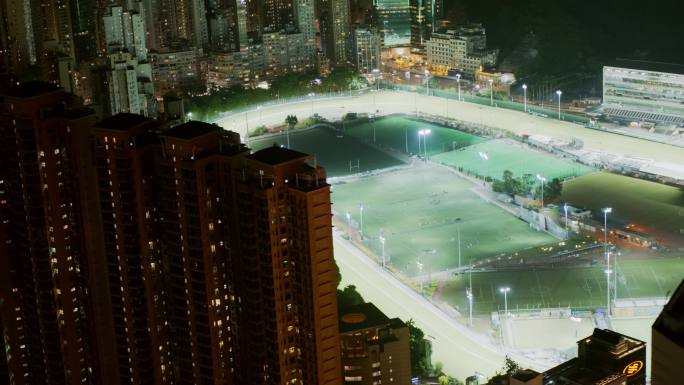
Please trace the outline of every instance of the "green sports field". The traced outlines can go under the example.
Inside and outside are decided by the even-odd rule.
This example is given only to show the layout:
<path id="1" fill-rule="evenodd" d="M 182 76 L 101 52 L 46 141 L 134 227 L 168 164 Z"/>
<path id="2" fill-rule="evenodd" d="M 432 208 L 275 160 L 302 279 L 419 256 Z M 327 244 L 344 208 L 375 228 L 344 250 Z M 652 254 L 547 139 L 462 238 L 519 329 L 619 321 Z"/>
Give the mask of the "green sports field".
<path id="1" fill-rule="evenodd" d="M 426 141 L 420 140 L 421 147 L 420 154 L 423 154 L 427 147 L 428 156 L 482 142 L 486 139 L 471 134 L 425 122 L 402 117 L 389 117 L 346 128 L 346 134 L 354 137 L 362 141 L 393 149 L 398 152 L 410 154 L 418 154 L 418 132 L 422 129 L 430 129 L 431 133 L 427 137 Z"/>
<path id="2" fill-rule="evenodd" d="M 380 235 L 384 233 L 386 254 L 390 257 L 393 266 L 411 275 L 417 274 L 417 262 L 419 257 L 424 265 L 423 273 L 436 272 L 458 267 L 458 230 L 460 226 L 462 250 L 462 264 L 466 265 L 471 257 L 475 260 L 553 242 L 554 238 L 547 234 L 530 228 L 528 224 L 490 203 L 483 201 L 478 195 L 471 191 L 472 183 L 458 177 L 445 167 L 418 162 L 410 169 L 393 172 L 333 186 L 333 206 L 338 224 L 346 232 L 346 213 L 350 212 L 354 227 L 360 229 L 361 222 L 359 205 L 363 204 L 363 229 L 366 239 L 366 245 L 377 254 L 381 255 Z"/>
<path id="3" fill-rule="evenodd" d="M 316 128 L 302 131 L 293 131 L 290 135 L 290 147 L 295 150 L 310 154 L 315 154 L 320 165 L 325 167 L 329 176 L 335 176 L 346 175 L 350 173 L 349 161 L 356 165 L 358 160 L 359 169 L 354 169 L 352 173 L 361 172 L 394 166 L 404 163 L 397 158 L 366 144 L 355 138 L 347 135 L 339 139 L 331 129 L 323 128 Z M 287 141 L 286 135 L 277 135 L 262 139 L 250 140 L 249 146 L 254 151 L 275 145 L 285 145 Z"/>
<path id="4" fill-rule="evenodd" d="M 473 273 L 472 277 L 474 297 L 474 313 L 487 313 L 504 307 L 503 295 L 499 292 L 499 287 L 511 287 L 508 297 L 509 309 L 568 306 L 575 308 L 583 308 L 606 307 L 606 288 L 605 267 L 600 265 L 592 267 L 550 270 Z M 682 281 L 684 268 L 684 257 L 673 259 L 660 259 L 619 261 L 618 266 L 618 298 L 653 297 L 664 297 L 669 290 L 673 290 Z M 463 312 L 468 309 L 466 290 L 468 286 L 468 273 L 448 280 L 442 292 L 442 298 Z"/>
<path id="5" fill-rule="evenodd" d="M 575 206 L 591 208 L 598 216 L 602 207 L 612 207 L 614 211 L 610 215 L 610 219 L 614 219 L 624 224 L 633 223 L 647 232 L 675 247 L 684 247 L 684 190 L 656 183 L 619 175 L 600 172 L 577 178 L 564 184 L 562 199 Z"/>
<path id="6" fill-rule="evenodd" d="M 509 170 L 513 172 L 514 176 L 519 177 L 525 174 L 541 174 L 549 180 L 556 177 L 563 178 L 582 175 L 592 172 L 592 169 L 570 161 L 559 159 L 547 153 L 523 147 L 522 144 L 508 140 L 490 140 L 463 149 L 447 152 L 433 156 L 432 160 L 458 168 L 463 168 L 464 172 L 501 180 L 504 171 Z"/>

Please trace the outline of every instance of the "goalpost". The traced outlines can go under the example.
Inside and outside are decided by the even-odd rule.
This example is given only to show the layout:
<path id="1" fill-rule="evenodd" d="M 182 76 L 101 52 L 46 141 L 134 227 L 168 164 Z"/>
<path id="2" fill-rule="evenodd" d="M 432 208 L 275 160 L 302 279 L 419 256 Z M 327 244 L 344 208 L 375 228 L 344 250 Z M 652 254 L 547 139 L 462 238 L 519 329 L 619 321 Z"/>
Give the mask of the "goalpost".
<path id="1" fill-rule="evenodd" d="M 360 160 L 357 159 L 356 163 L 354 164 L 352 160 L 349 161 L 349 169 L 350 175 L 352 172 L 353 174 L 355 169 L 356 173 L 360 172 Z"/>

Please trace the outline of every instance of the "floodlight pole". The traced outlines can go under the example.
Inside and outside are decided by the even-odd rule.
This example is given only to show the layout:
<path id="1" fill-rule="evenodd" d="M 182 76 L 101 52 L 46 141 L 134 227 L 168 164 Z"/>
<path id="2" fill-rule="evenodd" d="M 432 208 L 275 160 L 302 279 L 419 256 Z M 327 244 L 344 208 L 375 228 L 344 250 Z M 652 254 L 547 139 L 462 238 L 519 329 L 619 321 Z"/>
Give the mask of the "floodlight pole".
<path id="1" fill-rule="evenodd" d="M 607 300 L 607 311 L 609 316 L 611 315 L 610 298 L 610 254 L 608 250 L 607 232 L 607 218 L 608 214 L 612 212 L 612 208 L 608 207 L 601 209 L 604 214 L 604 250 L 606 261 L 606 266 Z"/>
<path id="2" fill-rule="evenodd" d="M 566 238 L 569 238 L 568 218 L 568 206 L 566 202 L 564 205 L 565 223 L 566 234 Z"/>
<path id="3" fill-rule="evenodd" d="M 461 101 L 461 91 L 460 84 L 461 74 L 456 74 L 457 81 L 458 93 L 458 100 Z"/>
<path id="4" fill-rule="evenodd" d="M 387 240 L 383 237 L 385 236 L 380 236 L 379 238 L 381 245 L 382 264 L 383 269 L 386 268 L 385 246 L 385 241 Z"/>
<path id="5" fill-rule="evenodd" d="M 558 119 L 561 120 L 561 98 L 562 92 L 561 90 L 557 90 L 556 93 L 558 96 Z"/>
<path id="6" fill-rule="evenodd" d="M 348 229 L 349 239 L 351 242 L 352 238 L 352 232 L 351 219 L 351 215 L 348 211 L 346 214 L 346 216 L 348 223 Z"/>
<path id="7" fill-rule="evenodd" d="M 364 208 L 363 204 L 359 204 L 360 220 L 360 239 L 363 240 L 363 234 L 364 236 L 363 229 L 363 212 Z"/>
<path id="8" fill-rule="evenodd" d="M 460 230 L 460 226 L 457 226 L 458 247 L 458 263 L 459 273 L 461 269 L 461 241 Z"/>
<path id="9" fill-rule="evenodd" d="M 528 85 L 524 84 L 522 86 L 524 94 L 524 112 L 528 113 L 527 112 L 527 86 Z"/>
<path id="10" fill-rule="evenodd" d="M 490 88 L 490 106 L 493 106 L 493 81 L 494 80 L 490 79 L 488 81 Z"/>

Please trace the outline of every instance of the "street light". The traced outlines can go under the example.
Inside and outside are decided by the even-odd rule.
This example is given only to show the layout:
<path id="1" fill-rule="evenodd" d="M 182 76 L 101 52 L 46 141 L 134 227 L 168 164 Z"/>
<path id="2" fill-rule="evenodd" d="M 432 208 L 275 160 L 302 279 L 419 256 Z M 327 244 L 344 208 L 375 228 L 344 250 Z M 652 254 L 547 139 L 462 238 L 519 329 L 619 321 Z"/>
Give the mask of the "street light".
<path id="1" fill-rule="evenodd" d="M 607 311 L 609 316 L 611 315 L 610 300 L 610 255 L 608 251 L 607 230 L 607 218 L 608 214 L 612 212 L 612 207 L 607 207 L 602 209 L 602 211 L 604 214 L 604 252 L 606 260 L 606 268 L 605 273 L 606 271 L 607 293 Z"/>
<path id="2" fill-rule="evenodd" d="M 426 69 L 424 72 L 426 79 L 427 90 L 427 94 L 428 96 L 430 95 L 429 84 L 429 78 L 430 74 L 429 70 Z"/>
<path id="3" fill-rule="evenodd" d="M 524 112 L 528 113 L 527 112 L 527 88 L 528 88 L 526 84 L 523 84 L 522 87 L 524 94 Z"/>
<path id="4" fill-rule="evenodd" d="M 472 329 L 472 315 L 473 299 L 473 295 L 470 289 L 467 289 L 466 293 L 469 304 L 469 325 Z"/>
<path id="5" fill-rule="evenodd" d="M 562 92 L 561 90 L 557 90 L 556 93 L 558 97 L 558 119 L 561 120 L 561 98 Z"/>
<path id="6" fill-rule="evenodd" d="M 418 277 L 420 285 L 420 289 L 421 295 L 423 292 L 423 288 L 422 277 L 423 263 L 422 263 L 419 258 L 417 261 L 417 266 L 419 270 L 419 274 Z"/>
<path id="7" fill-rule="evenodd" d="M 568 211 L 569 207 L 567 203 L 565 203 L 563 209 L 564 207 L 565 220 L 566 238 L 569 238 L 568 218 Z"/>
<path id="8" fill-rule="evenodd" d="M 539 174 L 537 174 L 536 177 L 540 182 L 541 184 L 541 208 L 542 212 L 544 208 L 544 185 L 547 179 Z"/>
<path id="9" fill-rule="evenodd" d="M 493 106 L 493 81 L 494 80 L 490 79 L 488 81 L 490 89 L 490 105 Z"/>
<path id="10" fill-rule="evenodd" d="M 505 294 L 504 295 L 505 303 L 505 312 L 506 318 L 508 318 L 507 301 L 507 295 L 509 291 L 510 293 L 510 287 L 504 287 L 499 289 L 501 293 Z"/>
<path id="11" fill-rule="evenodd" d="M 360 220 L 360 230 L 359 235 L 360 233 L 360 239 L 363 240 L 363 212 L 364 208 L 363 204 L 359 204 Z"/>
<path id="12" fill-rule="evenodd" d="M 379 238 L 381 245 L 382 254 L 381 252 L 382 258 L 382 267 L 385 268 L 386 266 L 385 247 L 385 243 L 386 239 L 381 235 Z"/>
<path id="13" fill-rule="evenodd" d="M 351 218 L 351 214 L 348 212 L 346 212 L 346 216 L 348 223 L 348 230 L 349 240 L 353 239 L 352 238 L 352 233 Z"/>
<path id="14" fill-rule="evenodd" d="M 461 74 L 456 74 L 457 81 L 458 93 L 458 99 L 460 102 L 461 98 L 461 91 L 460 84 Z"/>

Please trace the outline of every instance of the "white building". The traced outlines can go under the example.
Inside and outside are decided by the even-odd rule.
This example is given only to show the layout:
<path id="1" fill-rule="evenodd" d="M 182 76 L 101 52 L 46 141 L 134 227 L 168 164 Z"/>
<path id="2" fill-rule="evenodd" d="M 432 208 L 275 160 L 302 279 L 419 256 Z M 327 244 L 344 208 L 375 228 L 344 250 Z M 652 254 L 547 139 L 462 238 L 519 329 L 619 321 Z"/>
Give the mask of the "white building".
<path id="1" fill-rule="evenodd" d="M 490 66 L 495 64 L 498 56 L 498 50 L 486 50 L 486 36 L 485 29 L 479 25 L 460 27 L 458 30 L 450 30 L 445 33 L 433 33 L 427 42 L 426 47 L 427 59 L 429 64 L 434 67 L 441 67 L 443 73 L 449 70 L 460 70 L 466 77 L 474 78 L 476 72 L 484 66 Z"/>
<path id="2" fill-rule="evenodd" d="M 103 17 L 103 21 L 105 28 L 105 39 L 109 61 L 107 78 L 108 84 L 110 112 L 112 115 L 122 112 L 134 113 L 152 117 L 156 116 L 156 105 L 152 80 L 152 66 L 147 60 L 146 37 L 144 23 L 144 17 L 141 13 L 142 7 L 140 2 L 131 3 L 133 10 L 126 10 L 117 5 L 110 6 L 108 14 Z"/>
<path id="3" fill-rule="evenodd" d="M 614 66 L 605 66 L 603 70 L 603 112 L 607 115 L 623 120 L 631 121 L 674 124 L 684 124 L 684 66 L 680 65 L 632 60 L 617 60 Z"/>

